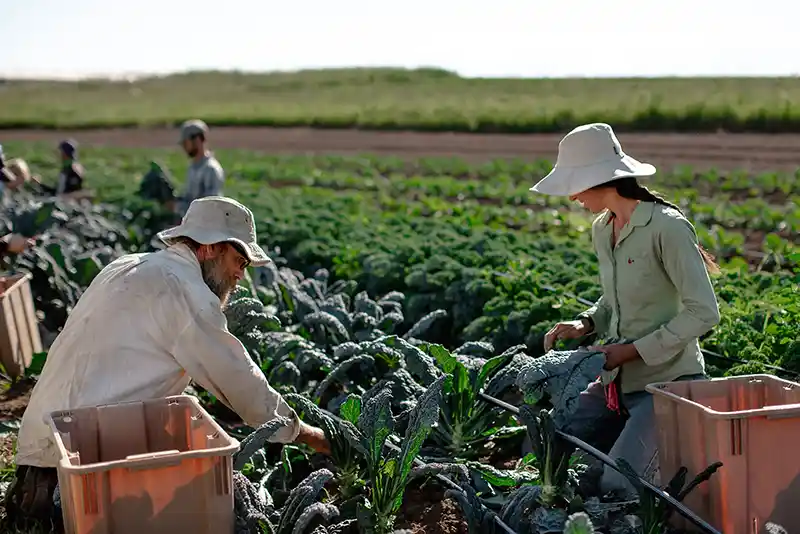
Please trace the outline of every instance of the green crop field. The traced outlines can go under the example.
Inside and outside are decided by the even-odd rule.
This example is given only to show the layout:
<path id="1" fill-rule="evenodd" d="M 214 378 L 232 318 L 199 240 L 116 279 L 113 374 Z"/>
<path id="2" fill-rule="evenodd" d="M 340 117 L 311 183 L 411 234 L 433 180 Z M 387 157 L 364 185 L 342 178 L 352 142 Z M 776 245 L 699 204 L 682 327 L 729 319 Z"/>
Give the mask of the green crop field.
<path id="1" fill-rule="evenodd" d="M 445 338 L 450 342 L 478 339 L 489 331 L 499 347 L 536 339 L 561 312 L 547 313 L 543 323 L 526 319 L 513 327 L 508 324 L 510 310 L 524 310 L 529 303 L 513 294 L 499 293 L 509 310 L 485 324 L 484 299 L 461 293 L 473 278 L 486 279 L 496 290 L 511 282 L 498 282 L 497 275 L 511 274 L 514 281 L 537 279 L 593 299 L 597 298 L 596 267 L 589 239 L 590 215 L 569 201 L 532 194 L 527 189 L 547 170 L 549 163 L 497 161 L 474 167 L 457 160 L 419 160 L 415 163 L 389 158 L 268 156 L 244 151 L 218 151 L 217 155 L 227 171 L 226 193 L 248 204 L 259 217 L 261 236 L 270 247 L 278 247 L 292 268 L 308 272 L 318 268 L 329 268 L 333 275 L 357 280 L 371 293 L 406 292 L 410 305 L 410 322 L 439 307 L 459 309 Z M 770 310 L 768 286 L 779 301 L 799 264 L 800 247 L 800 182 L 792 175 L 767 174 L 754 178 L 741 173 L 722 178 L 712 173 L 697 175 L 689 170 L 681 174 L 658 174 L 652 186 L 680 205 L 694 222 L 702 243 L 727 269 L 718 281 L 719 289 L 732 295 L 725 321 L 751 313 L 754 306 Z M 133 197 L 150 158 L 162 161 L 180 184 L 188 161 L 176 150 L 87 148 L 83 155 L 89 185 L 101 198 L 117 204 Z M 753 323 L 746 328 L 757 337 L 729 339 L 728 335 L 740 335 L 740 324 L 727 323 L 706 340 L 706 347 L 739 357 L 780 360 L 785 338 L 770 339 L 767 326 L 788 316 L 778 307 L 768 313 L 767 324 Z M 25 159 L 44 176 L 55 174 L 50 145 L 11 142 L 5 150 Z M 476 257 L 467 251 L 475 246 L 488 247 L 494 252 Z M 745 346 L 753 352 L 740 353 Z"/>
<path id="2" fill-rule="evenodd" d="M 300 126 L 400 130 L 435 130 L 489 132 L 562 132 L 582 123 L 600 121 L 612 123 L 620 131 L 709 131 L 800 132 L 800 80 L 796 78 L 550 79 L 468 79 L 437 69 L 406 70 L 396 69 L 346 69 L 267 74 L 200 72 L 129 82 L 92 81 L 72 82 L 4 81 L 0 86 L 0 128 L 46 128 L 171 125 L 192 117 L 202 117 L 211 124 L 230 125 Z"/>
<path id="3" fill-rule="evenodd" d="M 560 417 L 560 399 L 574 395 L 600 372 L 589 364 L 565 382 L 554 370 L 560 351 L 543 358 L 542 336 L 557 321 L 572 317 L 600 296 L 596 261 L 589 238 L 590 216 L 574 204 L 529 193 L 528 188 L 547 171 L 549 163 L 499 160 L 475 166 L 458 160 L 315 156 L 273 156 L 239 150 L 216 152 L 227 173 L 225 193 L 248 205 L 256 216 L 259 239 L 276 263 L 249 272 L 227 310 L 228 326 L 269 379 L 306 421 L 323 426 L 332 446 L 332 459 L 324 459 L 302 446 L 263 443 L 275 428 L 243 429 L 218 400 L 198 386 L 194 392 L 228 432 L 244 442 L 234 459 L 236 488 L 270 496 L 261 506 L 236 499 L 237 533 L 356 532 L 366 526 L 380 534 L 427 525 L 427 532 L 478 533 L 492 520 L 483 502 L 519 534 L 557 531 L 578 510 L 610 533 L 623 513 L 637 514 L 648 532 L 666 533 L 659 514 L 631 504 L 594 516 L 599 496 L 576 483 L 581 467 L 560 461 L 548 417 Z M 708 372 L 715 376 L 771 372 L 795 378 L 799 372 L 800 184 L 795 175 L 696 173 L 688 170 L 656 176 L 651 186 L 681 205 L 697 228 L 702 244 L 717 256 L 723 272 L 713 277 L 722 315 L 721 323 L 700 341 L 713 354 L 707 360 Z M 23 193 L 8 196 L 4 230 L 42 236 L 41 242 L 5 267 L 32 272 L 31 287 L 44 330 L 53 334 L 62 327 L 71 308 L 100 269 L 122 253 L 151 251 L 151 239 L 172 217 L 136 195 L 151 158 L 163 162 L 180 188 L 188 161 L 176 148 L 148 150 L 88 147 L 81 152 L 88 186 L 97 193 L 95 206 L 38 200 Z M 51 144 L 4 142 L 6 155 L 24 158 L 43 181 L 53 183 L 57 169 Z M 525 407 L 519 420 L 475 396 L 482 388 Z M 427 477 L 442 472 L 460 481 L 463 495 Z M 521 455 L 523 432 L 531 437 L 535 454 Z M 47 356 L 40 354 L 26 374 L 35 378 Z M 414 458 L 433 464 L 412 470 Z M 9 478 L 13 465 L 8 458 L 2 477 Z M 553 406 L 552 416 L 537 410 Z"/>

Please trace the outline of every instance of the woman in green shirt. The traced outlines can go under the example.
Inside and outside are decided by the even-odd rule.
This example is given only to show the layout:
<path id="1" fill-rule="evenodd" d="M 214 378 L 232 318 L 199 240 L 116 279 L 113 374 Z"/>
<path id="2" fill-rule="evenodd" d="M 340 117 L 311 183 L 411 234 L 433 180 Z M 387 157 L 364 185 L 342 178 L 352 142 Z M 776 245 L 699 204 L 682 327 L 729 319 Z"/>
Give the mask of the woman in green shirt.
<path id="1" fill-rule="evenodd" d="M 555 168 L 531 190 L 545 194 L 568 197 L 598 215 L 592 225 L 592 240 L 598 259 L 603 294 L 600 299 L 576 320 L 558 323 L 545 336 L 545 350 L 549 350 L 556 340 L 577 338 L 594 333 L 607 342 L 596 349 L 605 353 L 606 361 L 602 379 L 593 383 L 581 394 L 577 408 L 565 430 L 610 452 L 611 458 L 625 458 L 640 475 L 652 477 L 657 467 L 656 445 L 657 441 L 652 396 L 644 391 L 646 384 L 678 380 L 704 379 L 706 370 L 698 339 L 720 322 L 719 309 L 708 272 L 719 271 L 711 256 L 699 246 L 694 228 L 678 208 L 639 184 L 637 179 L 652 176 L 656 169 L 625 154 L 609 124 L 597 123 L 578 127 L 561 139 Z M 600 484 L 601 490 L 629 493 L 634 489 L 623 476 L 606 466 Z"/>

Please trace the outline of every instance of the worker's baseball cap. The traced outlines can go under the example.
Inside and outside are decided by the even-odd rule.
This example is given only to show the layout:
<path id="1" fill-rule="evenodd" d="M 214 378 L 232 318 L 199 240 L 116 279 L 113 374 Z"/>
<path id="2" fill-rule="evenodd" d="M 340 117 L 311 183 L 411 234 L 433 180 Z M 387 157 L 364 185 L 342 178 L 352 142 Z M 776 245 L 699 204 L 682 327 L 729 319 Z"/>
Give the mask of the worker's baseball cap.
<path id="1" fill-rule="evenodd" d="M 157 234 L 158 238 L 168 246 L 172 244 L 178 237 L 187 237 L 201 244 L 208 245 L 226 242 L 236 243 L 247 256 L 253 266 L 262 266 L 272 261 L 257 243 L 255 226 L 253 213 L 245 206 L 231 198 L 219 196 L 210 196 L 194 200 L 189 206 L 182 220 L 180 225 L 163 231 Z"/>
<path id="2" fill-rule="evenodd" d="M 181 125 L 180 132 L 180 143 L 196 135 L 202 134 L 205 136 L 208 132 L 208 126 L 201 120 L 194 119 L 186 121 Z"/>

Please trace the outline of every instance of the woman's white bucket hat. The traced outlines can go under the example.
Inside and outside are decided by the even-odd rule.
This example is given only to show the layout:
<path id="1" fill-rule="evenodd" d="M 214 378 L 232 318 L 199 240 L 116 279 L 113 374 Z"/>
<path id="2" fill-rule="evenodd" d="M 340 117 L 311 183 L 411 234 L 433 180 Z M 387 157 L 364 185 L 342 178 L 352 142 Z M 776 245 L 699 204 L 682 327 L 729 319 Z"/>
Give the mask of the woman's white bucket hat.
<path id="1" fill-rule="evenodd" d="M 560 141 L 556 165 L 551 172 L 530 189 L 539 193 L 556 196 L 571 196 L 597 186 L 617 179 L 631 177 L 649 177 L 656 173 L 656 169 L 653 165 L 641 162 L 625 154 L 610 125 L 603 123 L 594 123 L 577 127 L 570 132 Z"/>

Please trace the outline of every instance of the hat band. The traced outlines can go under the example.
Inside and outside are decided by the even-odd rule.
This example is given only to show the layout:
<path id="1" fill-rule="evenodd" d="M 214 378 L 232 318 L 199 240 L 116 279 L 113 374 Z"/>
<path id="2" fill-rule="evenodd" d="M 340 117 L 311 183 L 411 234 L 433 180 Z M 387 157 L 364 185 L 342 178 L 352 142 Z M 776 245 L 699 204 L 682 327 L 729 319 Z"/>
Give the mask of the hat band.
<path id="1" fill-rule="evenodd" d="M 620 150 L 619 153 L 619 157 L 615 157 L 602 160 L 597 160 L 589 163 L 578 165 L 559 164 L 557 161 L 555 165 L 565 169 L 577 169 L 586 168 L 598 165 L 602 165 L 607 163 L 621 161 L 626 157 L 625 153 Z"/>

